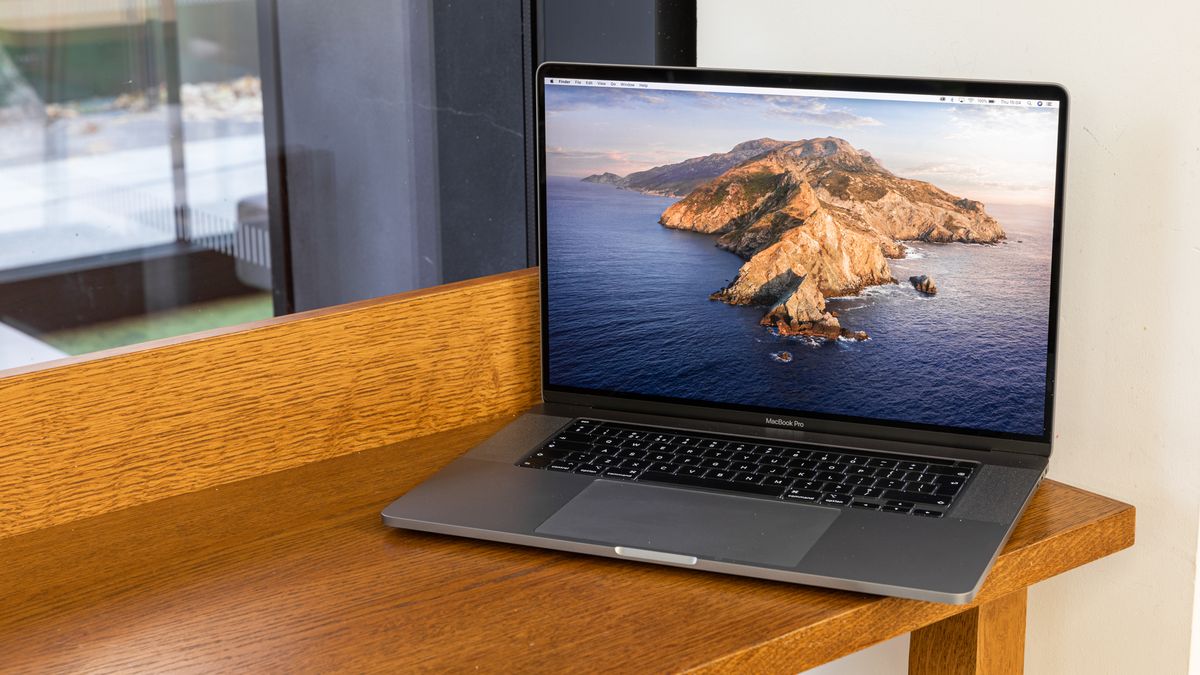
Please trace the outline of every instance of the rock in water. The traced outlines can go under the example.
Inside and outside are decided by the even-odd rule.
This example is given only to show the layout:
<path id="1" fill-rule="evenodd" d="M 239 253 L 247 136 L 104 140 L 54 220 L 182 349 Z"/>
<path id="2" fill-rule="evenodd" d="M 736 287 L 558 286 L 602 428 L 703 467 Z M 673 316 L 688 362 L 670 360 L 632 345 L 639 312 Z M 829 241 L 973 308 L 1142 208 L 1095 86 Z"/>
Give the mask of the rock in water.
<path id="1" fill-rule="evenodd" d="M 932 296 L 937 294 L 938 290 L 935 282 L 932 277 L 925 275 L 912 276 L 908 279 L 915 289 L 924 294 Z"/>
<path id="2" fill-rule="evenodd" d="M 619 186 L 621 181 L 621 177 L 610 172 L 605 172 L 600 174 L 592 174 L 580 180 L 584 182 L 613 185 Z"/>
<path id="3" fill-rule="evenodd" d="M 812 275 L 807 275 L 794 282 L 778 301 L 760 321 L 761 325 L 774 327 L 781 336 L 804 336 L 834 339 L 841 337 L 859 340 L 867 339 L 866 333 L 849 331 L 841 327 L 839 319 L 826 310 L 825 299 Z"/>

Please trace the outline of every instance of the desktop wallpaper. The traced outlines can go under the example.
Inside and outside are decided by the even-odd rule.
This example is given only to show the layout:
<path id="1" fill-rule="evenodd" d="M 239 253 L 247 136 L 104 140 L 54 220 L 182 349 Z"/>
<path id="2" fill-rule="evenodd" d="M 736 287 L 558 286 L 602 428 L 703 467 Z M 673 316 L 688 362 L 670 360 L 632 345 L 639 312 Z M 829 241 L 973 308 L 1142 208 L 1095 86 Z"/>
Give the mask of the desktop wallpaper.
<path id="1" fill-rule="evenodd" d="M 547 84 L 545 97 L 547 281 L 549 324 L 549 381 L 555 385 L 1036 436 L 1043 432 L 1058 111 L 1049 107 L 965 105 L 954 102 L 878 100 Z"/>

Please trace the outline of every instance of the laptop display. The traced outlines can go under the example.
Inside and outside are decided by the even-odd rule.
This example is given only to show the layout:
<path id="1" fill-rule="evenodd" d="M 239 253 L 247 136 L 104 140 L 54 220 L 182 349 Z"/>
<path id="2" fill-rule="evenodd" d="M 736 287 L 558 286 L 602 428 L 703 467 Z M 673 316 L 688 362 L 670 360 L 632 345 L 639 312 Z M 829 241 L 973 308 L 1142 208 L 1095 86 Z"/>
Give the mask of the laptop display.
<path id="1" fill-rule="evenodd" d="M 551 79 L 545 80 L 543 136 L 547 388 L 752 411 L 1025 439 L 1047 439 L 1053 342 L 1052 309 L 1061 101 L 900 92 L 762 87 L 627 80 Z"/>

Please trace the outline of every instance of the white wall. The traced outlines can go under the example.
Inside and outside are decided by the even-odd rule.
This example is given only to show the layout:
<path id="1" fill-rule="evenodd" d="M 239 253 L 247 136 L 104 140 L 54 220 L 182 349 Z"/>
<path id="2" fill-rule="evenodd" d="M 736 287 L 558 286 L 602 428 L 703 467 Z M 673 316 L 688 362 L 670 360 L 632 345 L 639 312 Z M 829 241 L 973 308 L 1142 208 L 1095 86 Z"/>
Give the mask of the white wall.
<path id="1" fill-rule="evenodd" d="M 1138 509 L 1138 543 L 1132 549 L 1040 585 L 1031 591 L 1027 635 L 1027 673 L 1187 673 L 1195 594 L 1200 475 L 1200 233 L 1200 2 L 1097 3 L 1091 0 L 1015 0 L 999 3 L 928 0 L 924 2 L 814 2 L 807 0 L 699 0 L 699 61 L 702 66 L 1062 82 L 1072 94 L 1067 188 L 1056 440 L 1050 476 L 1134 504 Z M 904 673 L 901 643 L 895 642 L 819 670 L 823 673 Z"/>

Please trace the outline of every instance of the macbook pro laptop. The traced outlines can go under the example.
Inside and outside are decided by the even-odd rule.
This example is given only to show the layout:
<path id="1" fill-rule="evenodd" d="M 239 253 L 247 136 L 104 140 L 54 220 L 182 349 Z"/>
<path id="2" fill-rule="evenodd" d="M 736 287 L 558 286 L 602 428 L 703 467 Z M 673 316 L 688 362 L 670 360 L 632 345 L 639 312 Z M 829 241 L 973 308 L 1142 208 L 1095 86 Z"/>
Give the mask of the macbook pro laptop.
<path id="1" fill-rule="evenodd" d="M 382 518 L 390 526 L 731 574 L 948 603 L 970 602 L 1043 475 L 1050 457 L 1067 97 L 1057 85 L 548 63 L 536 73 L 543 402 L 388 506 Z"/>

